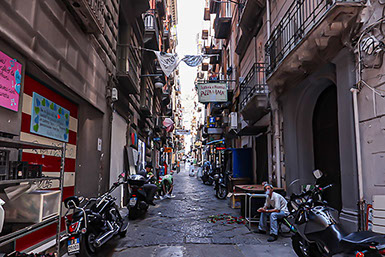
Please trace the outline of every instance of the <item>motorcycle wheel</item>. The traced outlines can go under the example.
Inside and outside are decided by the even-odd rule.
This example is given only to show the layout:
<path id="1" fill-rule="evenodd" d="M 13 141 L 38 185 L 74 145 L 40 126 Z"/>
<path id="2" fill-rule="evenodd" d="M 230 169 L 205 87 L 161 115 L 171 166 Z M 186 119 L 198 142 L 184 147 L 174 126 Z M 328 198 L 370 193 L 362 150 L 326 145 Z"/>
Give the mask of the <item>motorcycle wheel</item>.
<path id="1" fill-rule="evenodd" d="M 129 208 L 128 218 L 131 220 L 134 220 L 138 218 L 140 214 L 139 210 L 138 210 L 135 208 Z"/>
<path id="2" fill-rule="evenodd" d="M 219 185 L 216 191 L 216 196 L 217 198 L 222 200 L 226 198 L 227 194 L 227 188 L 221 185 Z"/>
<path id="3" fill-rule="evenodd" d="M 292 237 L 292 245 L 293 249 L 298 256 L 301 257 L 321 257 L 323 256 L 318 250 L 316 246 L 312 245 L 305 240 L 299 235 L 297 234 Z"/>
<path id="4" fill-rule="evenodd" d="M 95 254 L 97 250 L 98 249 L 93 246 L 94 241 L 96 237 L 92 232 L 88 232 L 80 237 L 80 250 L 79 254 L 76 254 L 77 257 L 91 257 L 95 256 Z"/>

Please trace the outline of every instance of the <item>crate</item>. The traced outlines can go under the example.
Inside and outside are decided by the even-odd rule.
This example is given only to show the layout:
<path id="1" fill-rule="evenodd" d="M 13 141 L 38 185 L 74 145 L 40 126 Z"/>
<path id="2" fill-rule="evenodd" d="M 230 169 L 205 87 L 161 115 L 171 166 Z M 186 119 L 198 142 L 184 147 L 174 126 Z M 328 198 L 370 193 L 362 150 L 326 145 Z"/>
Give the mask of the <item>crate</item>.
<path id="1" fill-rule="evenodd" d="M 244 193 L 230 193 L 228 196 L 228 204 L 230 208 L 236 209 L 240 209 L 244 200 L 246 194 Z"/>
<path id="2" fill-rule="evenodd" d="M 26 176 L 26 178 L 41 178 L 42 176 L 42 165 L 30 164 L 28 164 L 28 168 Z"/>
<path id="3" fill-rule="evenodd" d="M 28 162 L 18 161 L 12 161 L 11 163 L 10 161 L 10 166 L 9 170 L 8 179 L 24 179 L 27 177 L 28 167 Z"/>
<path id="4" fill-rule="evenodd" d="M 4 180 L 8 179 L 9 161 L 9 151 L 7 150 L 0 150 L 0 180 Z"/>

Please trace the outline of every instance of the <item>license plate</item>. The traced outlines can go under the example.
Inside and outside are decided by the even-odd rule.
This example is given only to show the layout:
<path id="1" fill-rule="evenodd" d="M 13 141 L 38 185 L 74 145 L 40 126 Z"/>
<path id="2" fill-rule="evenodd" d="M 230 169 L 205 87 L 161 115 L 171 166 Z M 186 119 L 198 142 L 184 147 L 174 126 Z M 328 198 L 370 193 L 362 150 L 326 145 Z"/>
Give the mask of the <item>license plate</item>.
<path id="1" fill-rule="evenodd" d="M 131 198 L 129 202 L 129 205 L 132 207 L 136 205 L 137 199 L 138 198 Z"/>
<path id="2" fill-rule="evenodd" d="M 79 238 L 74 238 L 76 239 L 69 239 L 68 242 L 68 254 L 75 254 L 79 253 L 80 249 L 80 245 Z"/>

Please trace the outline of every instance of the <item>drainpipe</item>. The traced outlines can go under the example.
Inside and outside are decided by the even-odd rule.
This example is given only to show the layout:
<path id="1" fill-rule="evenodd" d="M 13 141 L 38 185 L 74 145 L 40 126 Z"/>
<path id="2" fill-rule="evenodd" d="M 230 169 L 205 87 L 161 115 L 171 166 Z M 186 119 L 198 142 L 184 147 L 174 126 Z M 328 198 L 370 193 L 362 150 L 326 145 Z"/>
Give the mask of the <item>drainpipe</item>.
<path id="1" fill-rule="evenodd" d="M 266 0 L 266 18 L 267 34 L 267 39 L 269 39 L 271 34 L 271 25 L 270 8 L 270 0 Z"/>
<path id="2" fill-rule="evenodd" d="M 359 229 L 362 230 L 363 228 L 363 215 L 364 211 L 363 206 L 364 202 L 363 187 L 363 180 L 362 165 L 361 144 L 359 127 L 358 106 L 357 96 L 359 91 L 357 88 L 352 88 L 350 91 L 352 92 L 353 100 L 354 121 L 355 125 L 355 138 L 356 144 L 357 166 L 358 179 L 359 201 Z"/>
<path id="3" fill-rule="evenodd" d="M 276 157 L 276 169 L 277 187 L 282 187 L 281 180 L 281 165 L 280 158 L 281 160 L 280 153 L 280 139 L 279 118 L 279 113 L 278 106 L 275 111 L 274 120 L 274 129 L 275 133 L 274 133 Z M 271 26 L 270 5 L 270 0 L 266 0 L 266 23 L 267 39 L 269 39 L 271 35 Z M 267 57 L 268 61 L 270 61 L 269 57 L 268 59 Z"/>
<path id="4" fill-rule="evenodd" d="M 279 121 L 279 117 L 278 115 L 279 111 L 277 108 L 275 111 L 275 132 L 274 139 L 275 137 L 276 163 L 276 171 L 277 183 L 277 187 L 280 188 L 281 186 L 281 174 L 280 149 L 280 138 Z"/>

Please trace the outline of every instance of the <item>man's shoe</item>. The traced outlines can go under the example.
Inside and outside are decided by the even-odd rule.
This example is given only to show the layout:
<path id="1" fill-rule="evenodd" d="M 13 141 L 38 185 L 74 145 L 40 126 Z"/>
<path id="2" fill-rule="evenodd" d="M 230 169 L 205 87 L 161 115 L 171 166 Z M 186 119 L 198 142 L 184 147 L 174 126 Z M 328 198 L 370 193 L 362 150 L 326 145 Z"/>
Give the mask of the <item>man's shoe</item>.
<path id="1" fill-rule="evenodd" d="M 156 206 L 156 205 L 157 204 L 152 201 L 148 203 L 149 205 Z"/>
<path id="2" fill-rule="evenodd" d="M 267 240 L 269 242 L 273 242 L 277 240 L 278 239 L 278 235 L 276 235 L 272 234 Z"/>
<path id="3" fill-rule="evenodd" d="M 258 229 L 256 232 L 257 233 L 262 234 L 266 234 L 266 231 Z"/>

